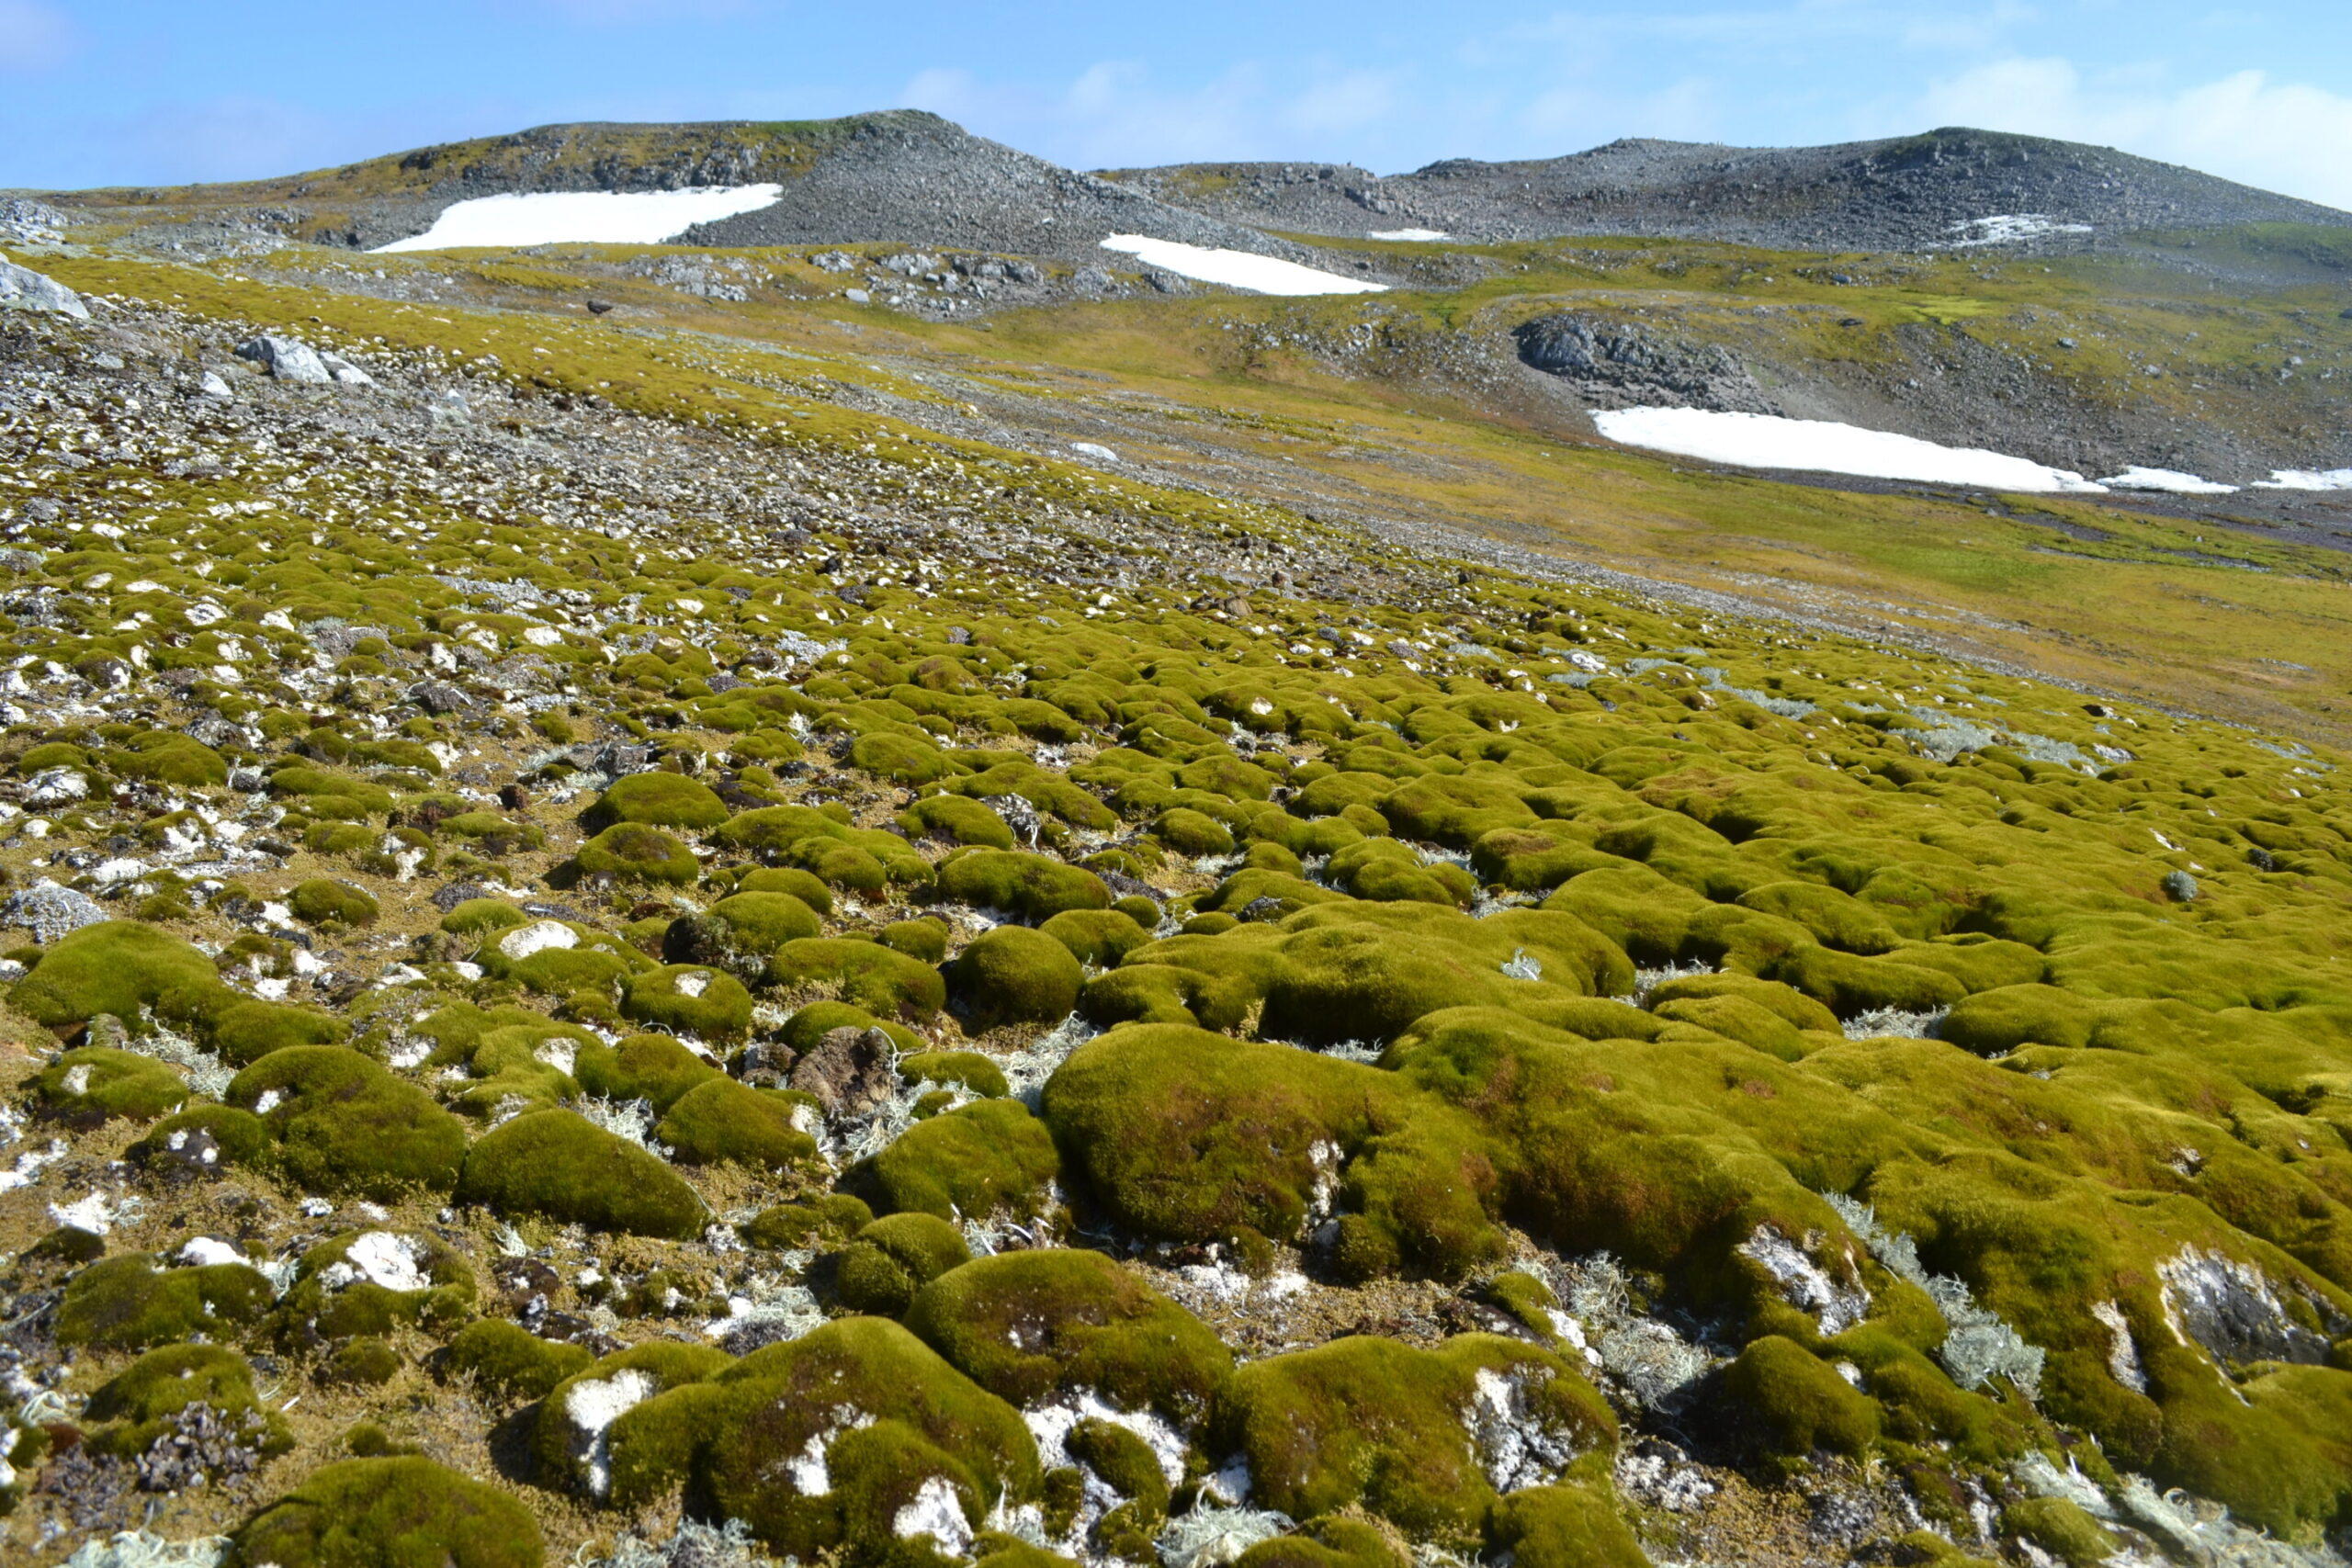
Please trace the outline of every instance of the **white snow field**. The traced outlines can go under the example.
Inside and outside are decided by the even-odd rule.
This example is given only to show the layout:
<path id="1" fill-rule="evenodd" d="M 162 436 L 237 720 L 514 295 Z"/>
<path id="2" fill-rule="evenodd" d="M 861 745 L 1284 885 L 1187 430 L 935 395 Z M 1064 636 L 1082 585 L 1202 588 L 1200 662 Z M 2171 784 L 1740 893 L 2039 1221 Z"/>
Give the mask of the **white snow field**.
<path id="1" fill-rule="evenodd" d="M 554 243 L 658 244 L 695 224 L 718 220 L 773 205 L 782 194 L 780 184 L 758 185 L 639 192 L 575 192 L 509 194 L 457 202 L 443 211 L 427 232 L 376 248 L 379 254 L 476 247 L 514 247 Z"/>
<path id="2" fill-rule="evenodd" d="M 1595 412 L 1592 417 L 1602 436 L 1623 444 L 1736 467 L 1826 472 L 1877 479 L 1965 486 L 2007 491 L 2104 493 L 2106 488 L 2075 473 L 1984 450 L 1951 447 L 1904 435 L 1865 430 L 1841 423 L 1690 409 L 1636 408 Z"/>
<path id="3" fill-rule="evenodd" d="M 1954 237 L 1947 243 L 1954 249 L 2022 243 L 2052 234 L 2086 234 L 2094 231 L 2090 224 L 2063 223 L 2040 214 L 2007 214 L 1958 221 L 1948 226 Z"/>
<path id="4" fill-rule="evenodd" d="M 2257 489 L 2320 491 L 2352 490 L 2352 468 L 2326 471 L 2290 470 L 2274 471 L 2269 480 L 2255 482 Z"/>
<path id="5" fill-rule="evenodd" d="M 1398 230 L 1369 232 L 1367 237 L 1374 240 L 1396 242 L 1429 243 L 1440 242 L 1452 238 L 1448 232 L 1424 229 L 1409 228 Z"/>
<path id="6" fill-rule="evenodd" d="M 2195 475 L 2179 471 L 2134 466 L 2119 475 L 2098 481 L 2112 489 L 2196 495 L 2218 495 L 2236 493 L 2239 487 L 2206 479 Z"/>
<path id="7" fill-rule="evenodd" d="M 1190 278 L 1270 295 L 1304 296 L 1385 292 L 1385 285 L 1345 277 L 1280 259 L 1224 248 L 1214 249 L 1130 234 L 1113 234 L 1101 241 L 1101 248 L 1130 254 L 1148 265 Z"/>

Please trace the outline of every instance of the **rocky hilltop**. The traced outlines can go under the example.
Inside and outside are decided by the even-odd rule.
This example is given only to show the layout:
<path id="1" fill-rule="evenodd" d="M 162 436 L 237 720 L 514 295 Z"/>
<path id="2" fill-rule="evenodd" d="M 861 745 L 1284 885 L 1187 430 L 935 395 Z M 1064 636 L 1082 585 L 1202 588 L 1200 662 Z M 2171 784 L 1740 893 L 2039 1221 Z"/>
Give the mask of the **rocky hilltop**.
<path id="1" fill-rule="evenodd" d="M 2352 215 L 2098 147 L 1965 129 L 1943 129 L 1916 137 L 1813 148 L 1754 149 L 1634 139 L 1557 159 L 1499 163 L 1455 159 L 1385 178 L 1350 165 L 1284 164 L 1197 164 L 1111 172 L 1105 176 L 1192 210 L 1264 229 L 1335 235 L 1421 229 L 1476 242 L 1577 235 L 1663 235 L 1702 237 L 1784 249 L 1928 251 L 1961 244 L 2063 238 L 2070 225 L 2101 231 L 2278 222 L 2347 226 Z M 2030 216 L 2047 227 L 1986 224 L 1987 220 Z"/>

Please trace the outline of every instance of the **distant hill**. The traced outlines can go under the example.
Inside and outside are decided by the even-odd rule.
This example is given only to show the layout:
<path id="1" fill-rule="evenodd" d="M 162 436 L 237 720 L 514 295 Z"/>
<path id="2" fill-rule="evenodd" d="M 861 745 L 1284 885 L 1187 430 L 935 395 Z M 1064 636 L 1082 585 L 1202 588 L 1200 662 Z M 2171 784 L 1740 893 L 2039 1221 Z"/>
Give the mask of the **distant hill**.
<path id="1" fill-rule="evenodd" d="M 1985 229 L 1984 220 L 2030 216 L 2046 220 L 2060 238 L 2070 224 L 2098 231 L 2188 228 L 2261 222 L 2352 225 L 2352 214 L 2243 186 L 2200 173 L 2087 145 L 1966 129 L 1943 129 L 1915 137 L 1812 148 L 1759 149 L 1632 139 L 1566 157 L 1508 163 L 1449 160 L 1387 178 L 1351 165 L 1282 163 L 1193 164 L 1104 172 L 1104 177 L 1204 215 L 1264 229 L 1339 236 L 1422 228 L 1476 242 L 1580 234 L 1703 237 L 1782 248 L 1927 251 L 1963 240 L 2030 235 L 2031 226 Z"/>
<path id="2" fill-rule="evenodd" d="M 226 186 L 84 192 L 54 198 L 74 209 L 230 211 L 260 226 L 305 240 L 366 250 L 425 232 L 443 210 L 458 201 L 512 193 L 667 190 L 693 186 L 781 184 L 784 193 L 774 207 L 694 231 L 692 243 L 728 245 L 887 242 L 1099 261 L 1101 238 L 1116 231 L 1292 256 L 1305 252 L 1245 227 L 1168 206 L 1147 195 L 979 138 L 933 114 L 902 109 L 820 121 L 640 125 L 592 123 L 549 126 L 503 136 L 437 145 L 294 176 Z"/>

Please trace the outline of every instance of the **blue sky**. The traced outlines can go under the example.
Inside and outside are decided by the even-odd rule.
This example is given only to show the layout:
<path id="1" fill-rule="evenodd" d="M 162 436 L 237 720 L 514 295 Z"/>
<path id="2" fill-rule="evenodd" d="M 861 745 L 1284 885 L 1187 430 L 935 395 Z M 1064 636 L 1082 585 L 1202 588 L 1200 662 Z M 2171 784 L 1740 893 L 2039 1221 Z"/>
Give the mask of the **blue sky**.
<path id="1" fill-rule="evenodd" d="M 2166 0 L 1961 0 L 1931 5 L 1861 0 L 1623 0 L 1605 6 L 1437 5 L 1381 0 L 1106 5 L 750 0 L 403 0 L 395 5 L 277 0 L 0 0 L 0 187 L 166 183 L 280 174 L 442 141 L 561 120 L 821 117 L 887 106 L 929 107 L 998 139 L 1080 167 L 1266 156 L 1354 162 L 1388 174 L 1445 156 L 1543 157 L 1633 134 L 1763 145 L 1842 141 L 1965 123 L 2093 141 L 2352 209 L 2352 7 L 2343 0 L 2286 0 L 2245 8 Z"/>

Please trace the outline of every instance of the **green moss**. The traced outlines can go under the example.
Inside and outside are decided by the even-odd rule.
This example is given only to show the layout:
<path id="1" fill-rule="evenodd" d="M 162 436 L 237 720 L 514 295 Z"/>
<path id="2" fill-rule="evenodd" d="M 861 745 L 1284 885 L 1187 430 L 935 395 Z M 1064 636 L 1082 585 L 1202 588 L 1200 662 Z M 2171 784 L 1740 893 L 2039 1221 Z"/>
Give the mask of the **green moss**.
<path id="1" fill-rule="evenodd" d="M 1041 922 L 1068 909 L 1108 909 L 1112 901 L 1107 886 L 1091 872 L 1032 853 L 977 849 L 953 857 L 940 865 L 937 886 L 942 897 L 966 904 L 1005 911 L 1027 921 Z"/>
<path id="2" fill-rule="evenodd" d="M 640 824 L 624 823 L 604 829 L 580 847 L 572 865 L 581 876 L 608 875 L 619 881 L 685 886 L 693 884 L 700 874 L 699 863 L 692 851 L 667 832 Z"/>
<path id="3" fill-rule="evenodd" d="M 284 1419 L 260 1401 L 254 1389 L 253 1369 L 242 1354 L 217 1345 L 178 1344 L 150 1350 L 92 1393 L 84 1412 L 85 1421 L 104 1424 L 85 1438 L 94 1451 L 124 1460 L 137 1460 L 158 1439 L 175 1431 L 175 1418 L 191 1404 L 205 1404 L 249 1446 L 268 1457 L 284 1452 L 293 1445 Z"/>
<path id="4" fill-rule="evenodd" d="M 461 901 L 445 916 L 440 923 L 440 930 L 459 935 L 482 935 L 531 922 L 532 917 L 503 899 L 484 897 Z"/>
<path id="5" fill-rule="evenodd" d="M 1005 1213 L 1024 1219 L 1035 1214 L 1061 1165 L 1048 1128 L 1017 1100 L 989 1098 L 922 1121 L 853 1171 L 848 1180 L 881 1212 L 913 1211 L 946 1217 L 989 1218 Z"/>
<path id="6" fill-rule="evenodd" d="M 30 1089 L 44 1115 L 92 1124 L 118 1117 L 149 1121 L 176 1110 L 188 1099 L 188 1089 L 175 1071 L 156 1058 L 114 1048 L 86 1047 L 67 1053 L 32 1079 Z"/>
<path id="7" fill-rule="evenodd" d="M 456 1185 L 465 1149 L 464 1127 L 428 1095 L 356 1051 L 333 1046 L 301 1046 L 274 1052 L 238 1074 L 226 1093 L 227 1103 L 259 1116 L 271 1138 L 262 1156 L 268 1169 L 305 1190 L 389 1201 L 421 1190 L 447 1191 Z"/>
<path id="8" fill-rule="evenodd" d="M 466 1155 L 456 1195 L 460 1202 L 483 1205 L 503 1215 L 531 1215 L 599 1230 L 683 1239 L 699 1235 L 709 1218 L 695 1190 L 650 1153 L 567 1111 L 550 1109 L 519 1116 L 484 1136 Z"/>
<path id="9" fill-rule="evenodd" d="M 1356 1504 L 1416 1536 L 1463 1541 L 1480 1527 L 1496 1498 L 1463 1414 L 1476 1405 L 1482 1371 L 1516 1388 L 1526 1416 L 1599 1477 L 1607 1477 L 1616 1438 L 1615 1422 L 1597 1391 L 1556 1357 L 1517 1341 L 1476 1334 L 1458 1336 L 1433 1351 L 1386 1339 L 1358 1336 L 1253 1362 L 1238 1371 L 1220 1423 L 1250 1461 L 1255 1498 L 1295 1517 L 1312 1517 Z"/>
<path id="10" fill-rule="evenodd" d="M 525 1506 L 492 1486 L 469 1479 L 420 1456 L 347 1460 L 318 1469 L 289 1494 L 265 1508 L 232 1535 L 229 1562 L 234 1568 L 540 1568 L 545 1551 L 537 1524 Z"/>
<path id="11" fill-rule="evenodd" d="M 1063 943 L 1045 932 L 1020 926 L 1001 926 L 988 931 L 968 945 L 948 968 L 953 987 L 968 1028 L 977 1032 L 1009 1023 L 1056 1021 L 1069 1015 L 1076 1007 L 1084 976 L 1079 961 Z"/>
<path id="12" fill-rule="evenodd" d="M 794 1102 L 783 1095 L 752 1088 L 716 1074 L 673 1100 L 656 1130 L 656 1138 L 673 1147 L 678 1159 L 694 1164 L 732 1163 L 772 1171 L 789 1170 L 816 1158 L 816 1141 L 793 1122 Z"/>
<path id="13" fill-rule="evenodd" d="M 1877 1406 L 1829 1365 L 1791 1339 L 1768 1335 L 1749 1343 L 1724 1372 L 1722 1393 L 1726 1416 L 1761 1452 L 1785 1461 L 1801 1460 L 1818 1450 L 1851 1455 L 1862 1453 L 1877 1441 L 1880 1423 Z"/>
<path id="14" fill-rule="evenodd" d="M 1002 1071 L 991 1058 L 974 1051 L 922 1051 L 902 1055 L 898 1066 L 902 1081 L 911 1085 L 926 1082 L 963 1086 L 983 1099 L 1003 1098 L 1009 1091 Z"/>
<path id="15" fill-rule="evenodd" d="M 350 1232 L 311 1248 L 300 1259 L 295 1278 L 273 1315 L 279 1339 L 289 1345 L 311 1345 L 359 1336 L 383 1337 L 400 1327 L 421 1326 L 446 1333 L 470 1317 L 478 1291 L 473 1272 L 462 1255 L 435 1235 Z M 402 1261 L 422 1279 L 418 1288 L 401 1289 L 380 1284 L 351 1258 L 355 1245 L 360 1248 L 360 1263 L 380 1258 Z"/>
<path id="16" fill-rule="evenodd" d="M 2001 1531 L 2022 1539 L 2072 1568 L 2094 1568 L 2120 1551 L 2120 1540 L 2077 1505 L 2063 1498 L 2041 1497 L 2024 1500 L 2006 1506 L 2001 1515 Z"/>
<path id="17" fill-rule="evenodd" d="M 1117 908 L 1106 910 L 1070 910 L 1052 917 L 1039 928 L 1043 933 L 1064 945 L 1084 965 L 1105 968 L 1114 967 L 1150 940 L 1148 931 L 1125 911 Z"/>
<path id="18" fill-rule="evenodd" d="M 880 939 L 883 943 L 922 962 L 935 964 L 944 960 L 949 935 L 946 924 L 933 916 L 891 922 L 884 928 Z"/>
<path id="19" fill-rule="evenodd" d="M 514 1323 L 498 1319 L 481 1319 L 465 1326 L 452 1337 L 438 1363 L 446 1375 L 471 1380 L 475 1387 L 499 1399 L 522 1403 L 544 1398 L 561 1382 L 586 1371 L 595 1359 L 591 1352 L 577 1344 L 542 1339 Z"/>
<path id="20" fill-rule="evenodd" d="M 890 1524 L 929 1481 L 943 1481 L 954 1489 L 969 1524 L 978 1526 L 1000 1501 L 1023 1502 L 1038 1495 L 1039 1474 L 1035 1447 L 1016 1411 L 966 1379 L 894 1322 L 871 1318 L 842 1320 L 747 1358 L 719 1380 L 729 1404 L 706 1438 L 697 1469 L 718 1508 L 744 1520 L 771 1550 L 809 1561 L 834 1550 L 852 1564 L 888 1558 L 898 1551 Z M 778 1467 L 767 1455 L 821 1453 L 828 1484 L 822 1492 L 800 1490 L 792 1467 Z M 849 1410 L 872 1417 L 871 1424 L 850 1429 L 841 1415 Z M 620 1461 L 627 1416 L 615 1431 L 616 1463 Z"/>
<path id="21" fill-rule="evenodd" d="M 769 985 L 787 987 L 822 982 L 837 985 L 841 1000 L 887 1020 L 926 1020 L 935 1015 L 945 1004 L 945 984 L 935 968 L 877 943 L 844 939 L 813 939 L 789 942 L 778 951 L 769 964 L 766 978 Z"/>
<path id="22" fill-rule="evenodd" d="M 334 1015 L 264 1000 L 240 998 L 215 1010 L 206 1035 L 215 1053 L 232 1065 L 245 1066 L 274 1052 L 298 1046 L 333 1044 L 344 1041 L 349 1033 L 349 1023 Z"/>
<path id="23" fill-rule="evenodd" d="M 935 746 L 903 734 L 877 729 L 862 736 L 853 742 L 848 758 L 852 765 L 901 784 L 915 786 L 934 783 L 950 775 L 956 770 L 946 756 Z"/>
<path id="24" fill-rule="evenodd" d="M 707 912 L 707 919 L 725 925 L 721 942 L 738 953 L 765 957 L 787 942 L 819 936 L 822 925 L 815 910 L 801 898 L 783 892 L 741 892 L 717 901 Z"/>
<path id="25" fill-rule="evenodd" d="M 356 928 L 373 924 L 379 916 L 379 908 L 372 896 L 354 885 L 329 878 L 313 878 L 299 885 L 287 895 L 288 905 L 295 916 L 308 924 L 331 929 Z"/>
<path id="26" fill-rule="evenodd" d="M 541 1481 L 593 1495 L 600 1489 L 590 1466 L 598 1456 L 582 1447 L 570 1406 L 575 1395 L 589 1399 L 624 1390 L 639 1401 L 702 1384 L 727 1369 L 733 1359 L 724 1352 L 704 1345 L 656 1340 L 604 1356 L 549 1392 L 532 1424 L 531 1444 Z M 627 1504 L 643 1499 L 642 1480 L 651 1466 L 657 1434 L 641 1416 L 627 1444 L 628 1454 L 617 1432 L 612 1434 L 609 1470 L 604 1487 L 612 1502 Z M 658 1444 L 671 1463 L 683 1463 L 691 1450 L 693 1434 L 660 1433 Z"/>
<path id="27" fill-rule="evenodd" d="M 805 1053 L 816 1047 L 829 1032 L 841 1028 L 882 1028 L 905 1053 L 919 1053 L 928 1048 L 922 1036 L 896 1021 L 880 1021 L 863 1009 L 841 1002 L 818 1002 L 796 1010 L 786 1024 L 781 1036 L 785 1043 L 797 1053 Z"/>
<path id="28" fill-rule="evenodd" d="M 815 1248 L 821 1243 L 847 1241 L 875 1221 L 869 1206 L 853 1195 L 835 1193 L 807 1201 L 784 1203 L 766 1209 L 741 1228 L 743 1237 L 754 1245 L 781 1250 Z"/>
<path id="29" fill-rule="evenodd" d="M 820 915 L 831 915 L 834 906 L 833 893 L 821 880 L 808 872 L 795 868 L 753 868 L 745 873 L 736 884 L 739 893 L 780 893 L 793 896 Z"/>
<path id="30" fill-rule="evenodd" d="M 889 1215 L 862 1229 L 838 1260 L 836 1289 L 843 1304 L 854 1311 L 895 1316 L 903 1312 L 922 1285 L 969 1259 L 971 1254 L 959 1230 L 945 1218 L 918 1212 Z"/>
<path id="31" fill-rule="evenodd" d="M 362 1337 L 346 1340 L 334 1346 L 319 1367 L 320 1379 L 328 1384 L 367 1388 L 379 1387 L 395 1379 L 407 1364 L 396 1347 L 380 1337 Z"/>
<path id="32" fill-rule="evenodd" d="M 89 1264 L 68 1280 L 57 1312 L 55 1336 L 60 1344 L 107 1349 L 135 1349 L 203 1336 L 229 1338 L 257 1322 L 269 1309 L 275 1294 L 266 1276 L 239 1263 L 164 1269 L 144 1254 L 125 1254 Z"/>
<path id="33" fill-rule="evenodd" d="M 146 1008 L 165 1018 L 191 1018 L 220 996 L 221 988 L 211 961 L 197 948 L 152 926 L 128 921 L 106 921 L 72 931 L 49 947 L 38 968 L 10 990 L 10 1005 L 52 1030 L 83 1023 L 103 1012 L 135 1021 Z"/>
<path id="34" fill-rule="evenodd" d="M 216 787 L 228 782 L 228 765 L 217 751 L 187 736 L 171 731 L 152 731 L 133 738 L 106 754 L 108 763 L 123 775 L 190 789 Z"/>
<path id="35" fill-rule="evenodd" d="M 715 828 L 729 820 L 729 808 L 712 790 L 695 780 L 662 770 L 626 775 L 609 786 L 582 816 L 582 825 L 594 833 L 626 823 L 693 829 Z"/>
<path id="36" fill-rule="evenodd" d="M 613 1100 L 648 1100 L 656 1112 L 664 1112 L 689 1090 L 724 1077 L 716 1067 L 670 1036 L 648 1033 L 629 1036 L 614 1046 L 599 1042 L 581 1044 L 574 1057 L 574 1076 L 586 1092 Z"/>
<path id="37" fill-rule="evenodd" d="M 621 1012 L 636 1022 L 659 1025 L 675 1032 L 720 1042 L 740 1040 L 749 1033 L 752 1005 L 749 991 L 729 974 L 695 964 L 679 964 L 631 974 L 622 981 Z"/>
<path id="38" fill-rule="evenodd" d="M 1180 807 L 1160 812 L 1152 828 L 1155 834 L 1170 851 L 1195 857 L 1228 853 L 1234 847 L 1233 836 L 1224 824 L 1200 811 Z"/>
<path id="39" fill-rule="evenodd" d="M 1184 1430 L 1198 1430 L 1208 1421 L 1232 1378 L 1232 1354 L 1214 1332 L 1185 1310 L 1107 1258 L 1093 1252 L 1036 1249 L 979 1258 L 941 1275 L 918 1292 L 905 1323 L 964 1373 L 1002 1399 L 1031 1407 L 1054 1394 L 1092 1390 L 1120 1409 L 1155 1410 Z"/>
<path id="40" fill-rule="evenodd" d="M 1009 851 L 1016 846 L 1013 832 L 995 810 L 980 801 L 956 795 L 936 795 L 919 800 L 897 819 L 911 839 L 936 834 L 957 843 Z"/>
<path id="41" fill-rule="evenodd" d="M 1238 1568 L 1406 1568 L 1414 1559 L 1396 1542 L 1393 1534 L 1366 1520 L 1343 1517 L 1329 1517 L 1310 1522 L 1297 1532 L 1262 1541 L 1250 1548 L 1235 1560 Z"/>
<path id="42" fill-rule="evenodd" d="M 1486 1543 L 1490 1553 L 1510 1552 L 1514 1562 L 1529 1568 L 1648 1568 L 1649 1561 L 1622 1519 L 1606 1486 L 1562 1484 L 1529 1488 L 1501 1499 L 1488 1515 Z"/>

